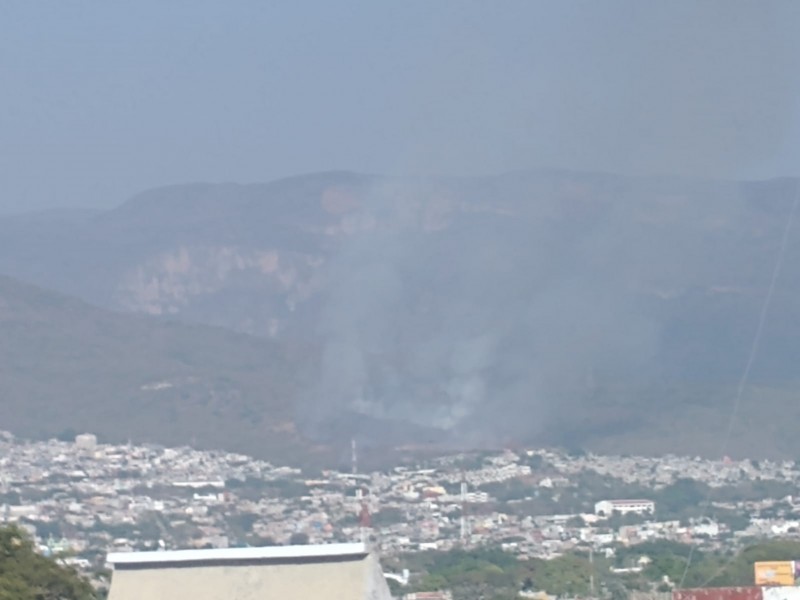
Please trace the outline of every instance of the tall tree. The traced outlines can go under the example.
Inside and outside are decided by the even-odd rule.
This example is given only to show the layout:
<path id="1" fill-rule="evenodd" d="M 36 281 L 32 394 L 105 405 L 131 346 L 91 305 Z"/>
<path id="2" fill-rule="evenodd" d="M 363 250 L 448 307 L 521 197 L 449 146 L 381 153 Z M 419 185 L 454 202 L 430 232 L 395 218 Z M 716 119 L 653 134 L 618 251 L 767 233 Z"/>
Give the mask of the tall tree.
<path id="1" fill-rule="evenodd" d="M 0 600 L 94 600 L 96 597 L 92 586 L 74 570 L 61 564 L 54 559 L 40 555 L 36 552 L 32 541 L 24 531 L 15 526 L 0 527 Z"/>

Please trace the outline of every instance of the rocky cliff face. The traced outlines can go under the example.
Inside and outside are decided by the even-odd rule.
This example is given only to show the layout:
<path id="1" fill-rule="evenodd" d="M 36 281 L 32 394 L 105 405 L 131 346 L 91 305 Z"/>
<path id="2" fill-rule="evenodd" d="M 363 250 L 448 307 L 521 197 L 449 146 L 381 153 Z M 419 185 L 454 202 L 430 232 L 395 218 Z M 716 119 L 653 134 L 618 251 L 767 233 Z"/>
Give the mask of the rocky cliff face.
<path id="1" fill-rule="evenodd" d="M 243 332 L 274 337 L 286 327 L 286 322 L 299 306 L 319 297 L 330 286 L 328 266 L 349 245 L 370 236 L 378 239 L 415 234 L 434 235 L 448 229 L 461 217 L 491 213 L 513 218 L 515 212 L 509 207 L 496 206 L 490 201 L 460 200 L 443 184 L 416 184 L 400 181 L 376 182 L 366 178 L 346 184 L 336 183 L 335 176 L 333 182 L 321 185 L 296 202 L 284 215 L 276 214 L 265 220 L 263 231 L 256 233 L 246 245 L 235 235 L 214 230 L 211 221 L 202 228 L 209 233 L 204 238 L 171 245 L 156 252 L 142 252 L 136 261 L 119 269 L 107 283 L 110 289 L 110 300 L 104 303 L 114 308 L 158 316 L 180 316 L 233 328 Z M 279 238 L 293 237 L 304 242 L 306 251 L 277 243 L 269 235 L 277 229 Z M 238 206 L 240 223 L 250 220 L 247 213 L 262 212 L 263 208 L 242 203 Z M 220 310 L 231 297 L 236 297 L 239 310 Z M 252 233 L 255 222 L 241 226 L 242 233 Z M 174 201 L 170 193 L 160 200 L 165 206 Z M 209 210 L 209 221 L 220 209 Z M 123 212 L 136 208 L 136 199 Z M 155 201 L 147 198 L 146 204 L 153 205 Z"/>
<path id="2" fill-rule="evenodd" d="M 306 301 L 320 291 L 320 268 L 326 263 L 321 256 L 268 249 L 262 250 L 232 246 L 190 246 L 182 245 L 146 259 L 122 273 L 114 291 L 114 306 L 127 311 L 159 316 L 191 315 L 204 305 L 224 305 L 226 296 L 239 303 L 250 303 L 251 307 L 248 311 L 220 311 L 218 315 L 196 316 L 200 319 L 254 335 L 276 337 L 284 326 L 289 314 L 295 310 L 298 304 Z"/>

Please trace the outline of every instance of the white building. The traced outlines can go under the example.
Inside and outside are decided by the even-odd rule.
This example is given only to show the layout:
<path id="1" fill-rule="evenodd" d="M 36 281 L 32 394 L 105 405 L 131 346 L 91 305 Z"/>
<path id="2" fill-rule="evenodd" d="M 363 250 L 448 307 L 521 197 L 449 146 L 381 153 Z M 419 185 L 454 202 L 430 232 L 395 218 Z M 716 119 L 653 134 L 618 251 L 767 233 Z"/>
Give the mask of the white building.
<path id="1" fill-rule="evenodd" d="M 75 444 L 77 448 L 83 450 L 92 451 L 96 449 L 97 445 L 97 437 L 93 434 L 87 433 L 86 433 L 75 436 Z"/>
<path id="2" fill-rule="evenodd" d="M 183 598 L 195 600 L 248 600 L 256 598 L 280 598 L 284 600 L 307 600 L 327 598 L 346 600 L 389 600 L 391 595 L 377 559 L 363 543 L 319 545 L 116 553 L 109 553 L 107 560 L 114 567 L 108 600 L 173 600 Z"/>
<path id="3" fill-rule="evenodd" d="M 655 510 L 655 504 L 652 500 L 634 499 L 622 499 L 618 500 L 603 500 L 595 504 L 595 514 L 606 517 L 611 516 L 616 513 L 623 515 L 628 514 L 653 514 Z"/>
<path id="4" fill-rule="evenodd" d="M 716 537 L 720 534 L 720 529 L 719 524 L 713 521 L 706 522 L 694 525 L 691 529 L 693 535 L 699 535 L 712 537 Z"/>

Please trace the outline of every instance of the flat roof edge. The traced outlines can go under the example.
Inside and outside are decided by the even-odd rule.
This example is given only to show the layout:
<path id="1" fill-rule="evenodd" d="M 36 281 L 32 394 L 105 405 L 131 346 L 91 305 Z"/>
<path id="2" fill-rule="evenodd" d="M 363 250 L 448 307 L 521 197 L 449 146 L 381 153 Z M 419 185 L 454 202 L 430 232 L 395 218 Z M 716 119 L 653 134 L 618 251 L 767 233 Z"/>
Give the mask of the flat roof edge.
<path id="1" fill-rule="evenodd" d="M 113 565 L 140 565 L 170 563 L 198 563 L 209 562 L 218 563 L 228 561 L 235 562 L 242 561 L 304 559 L 356 556 L 363 556 L 369 553 L 365 544 L 358 543 L 336 544 L 280 546 L 213 549 L 197 549 L 137 552 L 112 552 L 107 555 L 107 562 Z"/>

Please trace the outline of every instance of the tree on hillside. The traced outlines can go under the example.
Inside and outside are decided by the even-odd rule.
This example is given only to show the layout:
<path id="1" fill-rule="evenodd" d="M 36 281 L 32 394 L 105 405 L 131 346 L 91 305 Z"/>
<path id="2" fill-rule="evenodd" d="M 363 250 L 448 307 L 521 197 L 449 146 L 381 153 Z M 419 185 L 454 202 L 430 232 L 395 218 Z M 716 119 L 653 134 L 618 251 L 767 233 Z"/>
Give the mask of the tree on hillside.
<path id="1" fill-rule="evenodd" d="M 721 586 L 746 586 L 754 584 L 754 574 L 753 563 L 763 561 L 775 561 L 792 560 L 800 555 L 800 543 L 792 540 L 769 540 L 745 548 L 736 556 L 724 562 L 712 575 L 708 580 L 708 585 Z"/>
<path id="2" fill-rule="evenodd" d="M 92 600 L 96 597 L 90 584 L 73 570 L 61 565 L 54 559 L 45 557 L 35 552 L 33 543 L 24 531 L 14 526 L 0 528 L 0 600 Z"/>
<path id="3" fill-rule="evenodd" d="M 697 516 L 703 512 L 703 508 L 709 497 L 709 488 L 705 483 L 689 478 L 682 478 L 660 490 L 655 499 L 657 513 L 660 519 L 673 519 L 692 516 Z"/>
<path id="4" fill-rule="evenodd" d="M 309 538 L 308 534 L 301 532 L 296 532 L 291 535 L 289 541 L 289 545 L 305 545 L 309 544 Z"/>

